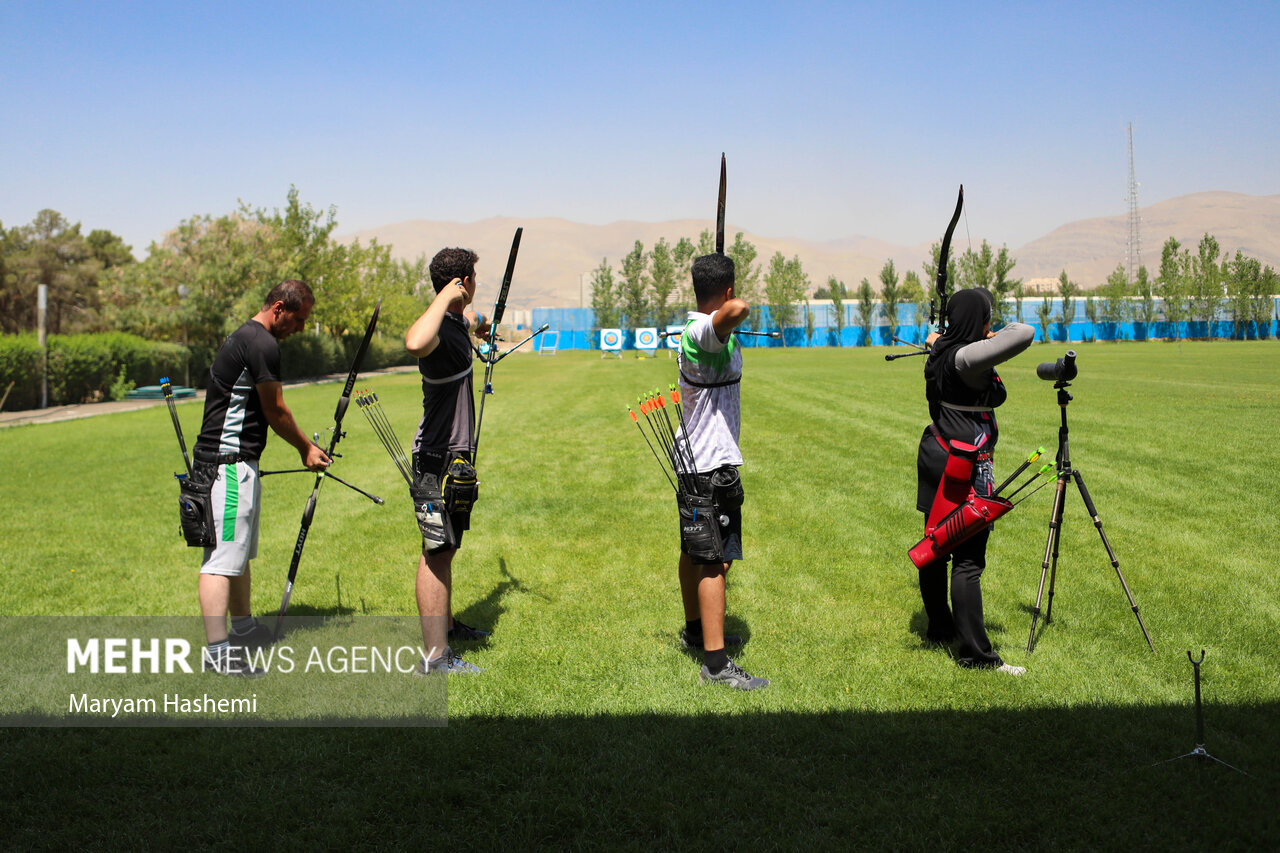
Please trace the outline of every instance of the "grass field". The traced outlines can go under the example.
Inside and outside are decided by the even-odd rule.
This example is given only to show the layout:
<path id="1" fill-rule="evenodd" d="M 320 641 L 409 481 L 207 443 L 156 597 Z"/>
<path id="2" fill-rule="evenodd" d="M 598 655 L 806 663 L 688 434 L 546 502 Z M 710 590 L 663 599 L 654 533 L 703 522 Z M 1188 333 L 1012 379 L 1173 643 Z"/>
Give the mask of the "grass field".
<path id="1" fill-rule="evenodd" d="M 1079 495 L 1069 491 L 1052 621 L 1026 650 L 1053 489 L 1045 488 L 997 525 L 983 582 L 988 629 L 1001 655 L 1030 671 L 1024 679 L 964 670 L 922 640 L 924 618 L 907 550 L 920 536 L 913 463 L 925 415 L 918 359 L 885 364 L 882 350 L 748 350 L 742 388 L 746 559 L 730 572 L 728 630 L 750 638 L 737 660 L 774 684 L 749 696 L 697 684 L 698 662 L 682 650 L 672 496 L 624 409 L 640 392 L 673 381 L 673 361 L 604 361 L 592 352 L 506 359 L 498 369 L 480 448 L 481 499 L 455 566 L 454 610 L 465 622 L 494 629 L 488 642 L 465 651 L 486 673 L 449 681 L 447 729 L 5 729 L 0 736 L 0 815 L 10 847 L 476 847 L 1036 849 L 1277 849 L 1280 845 L 1280 587 L 1274 557 L 1280 486 L 1269 466 L 1280 406 L 1280 346 L 1272 342 L 1082 344 L 1069 417 L 1072 459 L 1086 481 L 1158 652 L 1149 651 Z M 178 539 L 172 472 L 181 466 L 167 411 L 159 409 L 0 431 L 0 612 L 11 618 L 195 617 L 196 554 Z M 347 626 L 381 618 L 413 623 L 412 580 L 419 540 L 403 485 L 369 427 L 353 407 L 335 473 L 389 499 L 381 508 L 330 482 L 324 486 L 289 612 Z M 1035 379 L 1034 364 L 1061 356 L 1064 345 L 1037 345 L 1001 370 L 1011 394 L 1002 411 L 998 477 L 1038 444 L 1054 450 L 1060 414 L 1052 384 Z M 254 571 L 254 613 L 275 612 L 312 477 L 297 474 L 265 480 L 263 536 Z M 1185 651 L 1202 649 L 1207 749 L 1252 775 L 1186 761 L 1153 766 L 1193 747 L 1192 670 Z M 407 445 L 421 399 L 415 374 L 368 377 Z M 319 691 L 297 678 L 276 687 L 319 722 L 345 718 L 357 680 Z M 339 385 L 290 387 L 285 396 L 305 430 L 330 424 Z M 291 467 L 297 456 L 273 437 L 262 467 Z M 25 699 L 11 688 L 0 704 L 11 723 Z M 189 438 L 198 427 L 199 405 L 178 407 Z"/>

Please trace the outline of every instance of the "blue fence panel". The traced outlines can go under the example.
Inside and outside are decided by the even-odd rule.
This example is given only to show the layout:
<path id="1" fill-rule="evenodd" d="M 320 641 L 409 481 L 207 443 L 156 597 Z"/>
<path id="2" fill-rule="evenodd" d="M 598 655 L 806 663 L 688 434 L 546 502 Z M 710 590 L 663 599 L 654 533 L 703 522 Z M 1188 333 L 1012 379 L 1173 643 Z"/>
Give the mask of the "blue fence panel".
<path id="1" fill-rule="evenodd" d="M 1271 317 L 1260 327 L 1252 321 L 1235 326 L 1227 309 L 1223 308 L 1211 324 L 1194 320 L 1179 321 L 1176 331 L 1164 316 L 1163 301 L 1156 299 L 1156 321 L 1150 324 L 1135 321 L 1090 323 L 1085 316 L 1085 301 L 1078 297 L 1074 299 L 1069 323 L 1049 322 L 1047 340 L 1065 343 L 1098 340 L 1112 341 L 1181 338 L 1208 337 L 1210 331 L 1218 338 L 1268 339 L 1280 336 L 1280 297 L 1273 297 Z M 858 322 L 856 302 L 846 302 L 842 307 L 843 322 L 838 324 L 834 306 L 827 304 L 796 305 L 795 324 L 785 329 L 785 345 L 789 347 L 836 346 L 854 347 L 863 345 L 867 335 Z M 545 323 L 560 332 L 560 349 L 599 349 L 599 330 L 594 323 L 594 314 L 590 308 L 542 308 L 533 310 L 533 326 Z M 917 317 L 916 306 L 912 304 L 899 305 L 896 329 L 891 330 L 883 314 L 883 305 L 877 302 L 875 319 L 870 336 L 872 345 L 891 345 L 893 335 L 912 343 L 922 343 L 926 336 L 926 316 Z M 1009 300 L 1010 311 L 1035 330 L 1035 341 L 1045 340 L 1037 314 L 1042 301 L 1048 301 L 1052 317 L 1061 313 L 1061 300 L 1050 297 L 1028 297 L 1023 300 L 1020 310 Z M 756 306 L 743 330 L 765 331 L 776 330 L 768 306 Z M 756 337 L 740 338 L 744 347 L 782 347 L 784 340 Z M 634 331 L 623 329 L 624 349 L 634 349 Z M 812 314 L 813 332 L 809 335 L 805 312 Z"/>

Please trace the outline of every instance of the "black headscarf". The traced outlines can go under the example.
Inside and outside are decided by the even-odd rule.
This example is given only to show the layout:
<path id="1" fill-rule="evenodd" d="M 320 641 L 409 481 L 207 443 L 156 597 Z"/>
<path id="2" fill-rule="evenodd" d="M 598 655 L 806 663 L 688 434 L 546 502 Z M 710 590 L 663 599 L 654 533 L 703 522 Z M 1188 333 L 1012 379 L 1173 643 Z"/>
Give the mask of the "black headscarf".
<path id="1" fill-rule="evenodd" d="M 950 350 L 984 339 L 986 325 L 991 320 L 993 300 L 991 294 L 984 287 L 957 291 L 948 301 L 948 326 L 945 334 L 934 341 L 925 365 L 924 372 L 927 385 L 931 387 L 936 383 L 940 370 Z"/>

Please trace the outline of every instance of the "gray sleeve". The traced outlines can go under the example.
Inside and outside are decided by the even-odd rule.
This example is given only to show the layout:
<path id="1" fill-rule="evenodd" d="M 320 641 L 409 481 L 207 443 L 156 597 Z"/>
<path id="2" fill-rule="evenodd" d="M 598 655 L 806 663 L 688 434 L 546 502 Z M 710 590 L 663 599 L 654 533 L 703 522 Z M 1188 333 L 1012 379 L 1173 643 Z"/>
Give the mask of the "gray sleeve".
<path id="1" fill-rule="evenodd" d="M 987 370 L 1014 357 L 1027 349 L 1034 338 L 1034 329 L 1029 325 L 1015 322 L 1007 325 L 996 333 L 994 337 L 969 344 L 959 349 L 955 359 L 955 367 L 967 384 L 972 385 L 974 381 L 979 381 L 982 374 Z"/>

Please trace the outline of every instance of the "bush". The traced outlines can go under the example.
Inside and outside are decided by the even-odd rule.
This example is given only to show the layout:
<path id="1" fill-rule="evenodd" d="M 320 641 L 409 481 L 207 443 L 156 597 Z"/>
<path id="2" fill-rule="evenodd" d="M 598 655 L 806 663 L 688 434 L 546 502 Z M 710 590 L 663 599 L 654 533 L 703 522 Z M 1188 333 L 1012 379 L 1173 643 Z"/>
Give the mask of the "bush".
<path id="1" fill-rule="evenodd" d="M 41 394 L 40 379 L 41 352 L 36 335 L 31 334 L 18 335 L 8 335 L 0 337 L 0 396 L 3 396 L 10 383 L 14 383 L 5 404 L 5 409 L 10 411 L 35 408 L 39 406 Z"/>
<path id="2" fill-rule="evenodd" d="M 395 366 L 416 364 L 416 358 L 410 354 L 405 348 L 402 336 L 392 336 L 376 335 L 372 341 L 364 362 L 362 366 L 362 371 L 370 371 Z M 354 346 L 351 350 L 351 356 L 354 356 Z M 358 347 L 359 339 L 354 344 Z M 350 360 L 346 362 L 349 367 Z"/>
<path id="3" fill-rule="evenodd" d="M 151 342 L 133 335 L 121 333 L 103 333 L 48 337 L 49 362 L 48 369 L 49 405 L 97 401 L 121 395 L 131 386 L 157 384 L 162 375 L 181 376 L 187 357 L 187 348 L 175 344 Z M 0 337 L 0 384 L 6 387 L 12 380 L 16 384 L 5 407 L 11 410 L 37 408 L 40 403 L 40 351 L 36 336 L 28 334 Z"/>
<path id="4" fill-rule="evenodd" d="M 294 380 L 321 376 L 347 369 L 342 346 L 338 341 L 328 335 L 304 332 L 290 336 L 280 343 L 281 365 L 282 380 Z"/>

